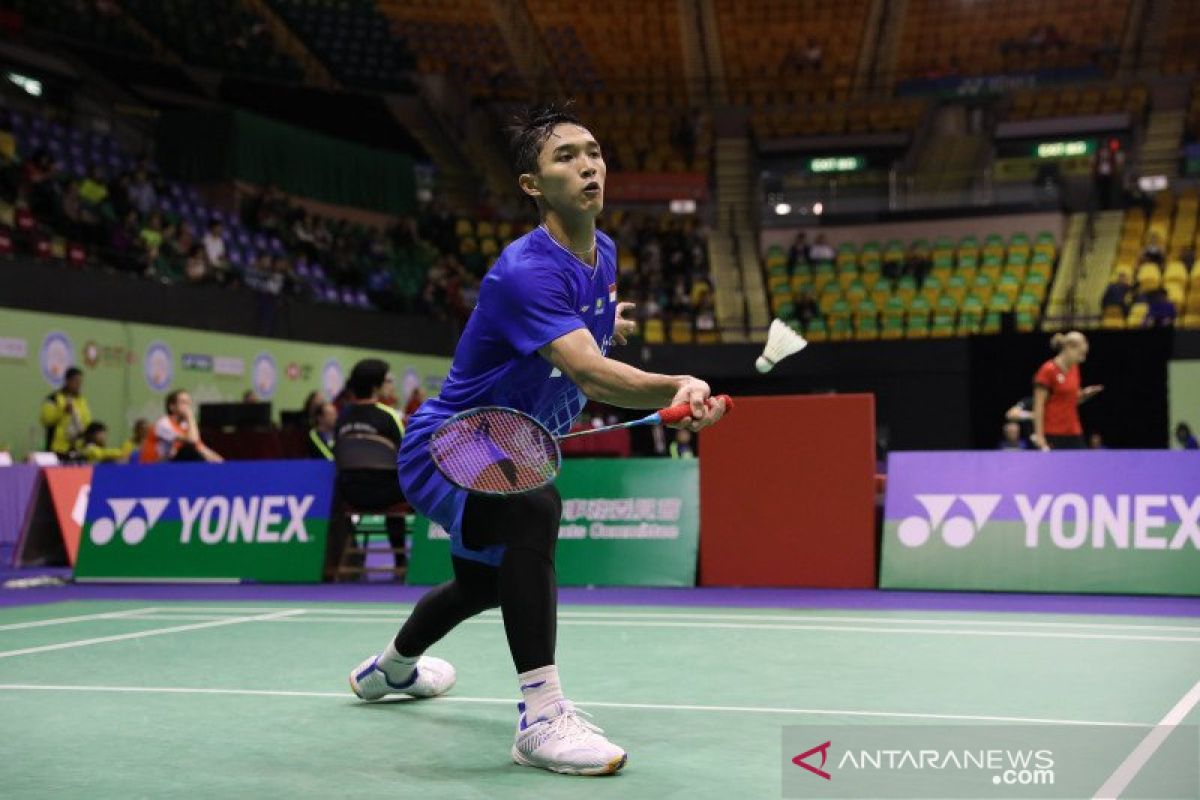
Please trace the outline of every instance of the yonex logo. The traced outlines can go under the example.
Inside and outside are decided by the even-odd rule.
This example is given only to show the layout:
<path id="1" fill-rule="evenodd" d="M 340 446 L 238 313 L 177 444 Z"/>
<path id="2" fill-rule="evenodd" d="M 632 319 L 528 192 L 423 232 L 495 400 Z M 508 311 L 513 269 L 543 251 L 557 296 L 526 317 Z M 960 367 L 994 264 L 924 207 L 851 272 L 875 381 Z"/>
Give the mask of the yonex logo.
<path id="1" fill-rule="evenodd" d="M 179 523 L 179 542 L 186 545 L 195 541 L 205 545 L 242 542 L 270 544 L 311 541 L 304 521 L 315 500 L 314 496 L 269 495 L 231 498 L 220 496 L 175 499 Z M 139 545 L 163 515 L 172 502 L 171 498 L 111 498 L 106 501 L 112 516 L 103 516 L 93 521 L 89 537 L 94 544 L 102 546 L 111 542 L 119 532 L 126 545 Z"/>
<path id="2" fill-rule="evenodd" d="M 919 494 L 914 497 L 926 511 L 928 517 L 910 516 L 900 522 L 897 532 L 900 542 L 909 548 L 923 546 L 940 526 L 942 539 L 951 547 L 960 548 L 968 546 L 994 512 L 1002 497 L 998 494 Z M 970 517 L 959 515 L 946 518 L 955 503 L 960 499 L 970 513 Z"/>
<path id="3" fill-rule="evenodd" d="M 136 499 L 113 498 L 106 500 L 113 517 L 101 517 L 93 522 L 90 531 L 90 538 L 94 544 L 102 546 L 111 542 L 118 532 L 126 544 L 131 546 L 139 544 L 145 537 L 147 532 L 161 518 L 169 503 L 169 498 L 146 498 Z M 135 517 L 133 513 L 140 506 L 142 514 Z"/>

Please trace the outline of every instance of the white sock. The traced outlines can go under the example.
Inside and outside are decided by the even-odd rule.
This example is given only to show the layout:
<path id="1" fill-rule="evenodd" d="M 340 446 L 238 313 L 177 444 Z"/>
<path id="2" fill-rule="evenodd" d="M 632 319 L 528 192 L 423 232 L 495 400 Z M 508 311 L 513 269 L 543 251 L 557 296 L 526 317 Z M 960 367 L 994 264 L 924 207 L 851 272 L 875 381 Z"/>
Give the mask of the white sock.
<path id="1" fill-rule="evenodd" d="M 543 716 L 548 718 L 556 716 L 558 712 L 553 705 L 564 699 L 556 665 L 549 665 L 518 674 L 519 686 L 524 698 L 526 709 L 526 720 L 533 722 Z"/>
<path id="2" fill-rule="evenodd" d="M 377 665 L 384 673 L 388 681 L 393 684 L 402 685 L 409 682 L 420 656 L 408 657 L 403 656 L 396 650 L 394 642 L 389 642 L 388 646 L 378 658 Z"/>

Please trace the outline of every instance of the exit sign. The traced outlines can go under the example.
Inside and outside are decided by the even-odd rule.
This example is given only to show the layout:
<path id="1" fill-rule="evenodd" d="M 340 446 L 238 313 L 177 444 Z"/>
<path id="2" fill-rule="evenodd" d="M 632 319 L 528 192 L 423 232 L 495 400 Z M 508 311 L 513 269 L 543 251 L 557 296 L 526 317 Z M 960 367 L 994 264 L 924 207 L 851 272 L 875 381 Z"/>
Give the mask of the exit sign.
<path id="1" fill-rule="evenodd" d="M 1037 158 L 1048 159 L 1069 158 L 1090 155 L 1095 151 L 1096 144 L 1094 140 L 1083 140 L 1064 141 L 1050 142 L 1042 142 L 1035 145 L 1034 154 Z"/>
<path id="2" fill-rule="evenodd" d="M 809 171 L 815 173 L 848 172 L 863 170 L 866 166 L 866 158 L 859 156 L 831 156 L 809 159 L 808 164 Z"/>

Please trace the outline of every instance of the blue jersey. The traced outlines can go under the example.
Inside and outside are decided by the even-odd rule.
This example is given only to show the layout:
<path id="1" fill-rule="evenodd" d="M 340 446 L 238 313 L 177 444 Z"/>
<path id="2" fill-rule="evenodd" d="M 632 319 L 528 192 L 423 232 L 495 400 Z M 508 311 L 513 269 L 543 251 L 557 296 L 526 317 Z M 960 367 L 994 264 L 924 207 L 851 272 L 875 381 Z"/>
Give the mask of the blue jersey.
<path id="1" fill-rule="evenodd" d="M 528 413 L 556 434 L 566 433 L 587 400 L 577 386 L 537 353 L 541 347 L 577 329 L 586 328 L 605 354 L 611 345 L 616 309 L 616 249 L 611 239 L 598 231 L 596 267 L 588 266 L 555 241 L 541 226 L 507 246 L 482 282 L 479 299 L 459 341 L 449 373 L 438 397 L 426 401 L 409 421 L 398 459 L 401 486 L 415 509 L 445 526 L 457 543 L 456 529 L 466 495 L 444 480 L 433 466 L 428 453 L 428 437 L 446 418 L 466 409 L 491 405 L 507 406 Z M 456 554 L 474 557 L 455 546 Z"/>

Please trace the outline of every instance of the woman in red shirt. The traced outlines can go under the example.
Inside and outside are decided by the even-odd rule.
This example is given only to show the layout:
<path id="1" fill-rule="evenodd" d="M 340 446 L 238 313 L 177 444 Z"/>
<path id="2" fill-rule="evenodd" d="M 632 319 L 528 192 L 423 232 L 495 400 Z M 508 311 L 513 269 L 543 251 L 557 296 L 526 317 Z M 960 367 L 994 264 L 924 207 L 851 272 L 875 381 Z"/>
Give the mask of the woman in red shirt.
<path id="1" fill-rule="evenodd" d="M 1057 333 L 1051 338 L 1051 346 L 1057 354 L 1041 366 L 1034 377 L 1033 410 L 1034 431 L 1030 441 L 1041 450 L 1062 449 L 1085 449 L 1085 443 L 1077 406 L 1093 397 L 1103 389 L 1099 384 L 1081 388 L 1079 364 L 1085 362 L 1088 352 L 1088 342 L 1082 333 L 1073 331 L 1065 334 Z"/>

